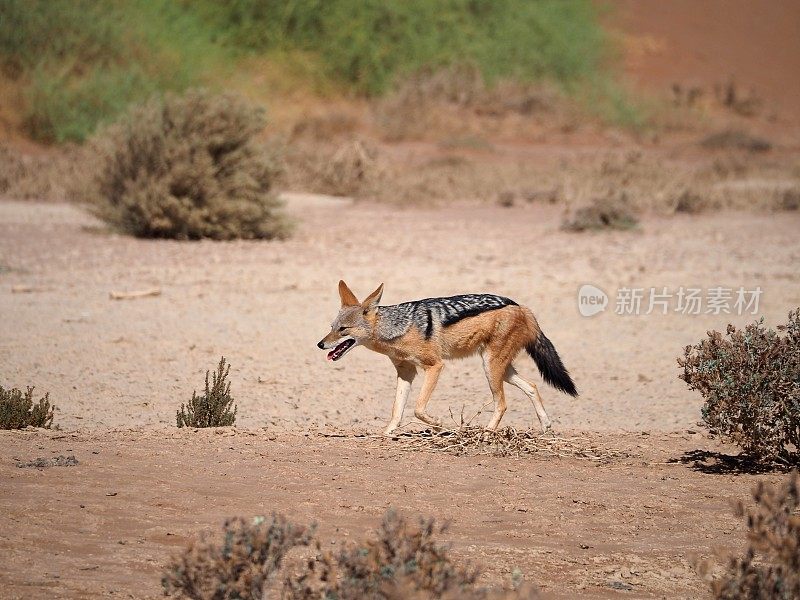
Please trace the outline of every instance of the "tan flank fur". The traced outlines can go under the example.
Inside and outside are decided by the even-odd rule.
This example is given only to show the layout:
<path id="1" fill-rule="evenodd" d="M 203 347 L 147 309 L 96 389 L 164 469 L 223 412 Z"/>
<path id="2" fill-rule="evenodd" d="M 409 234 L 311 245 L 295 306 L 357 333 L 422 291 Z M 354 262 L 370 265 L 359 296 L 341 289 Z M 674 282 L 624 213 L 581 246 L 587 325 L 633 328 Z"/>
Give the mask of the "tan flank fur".
<path id="1" fill-rule="evenodd" d="M 383 433 L 389 434 L 399 427 L 414 378 L 420 369 L 424 374 L 422 389 L 416 401 L 414 413 L 419 420 L 434 426 L 441 426 L 440 420 L 428 414 L 426 409 L 446 360 L 466 357 L 477 353 L 481 355 L 495 407 L 487 429 L 497 430 L 507 406 L 503 383 L 508 383 L 522 390 L 532 401 L 543 431 L 550 429 L 551 424 L 536 385 L 520 376 L 512 365 L 514 360 L 524 348 L 531 354 L 548 382 L 548 373 L 561 380 L 553 385 L 575 396 L 574 385 L 552 346 L 542 332 L 532 311 L 504 297 L 476 294 L 424 300 L 392 306 L 378 306 L 384 288 L 382 284 L 361 303 L 346 284 L 339 281 L 341 308 L 328 333 L 318 344 L 319 349 L 332 349 L 327 358 L 337 360 L 358 344 L 389 357 L 397 370 L 397 390 L 390 420 Z"/>

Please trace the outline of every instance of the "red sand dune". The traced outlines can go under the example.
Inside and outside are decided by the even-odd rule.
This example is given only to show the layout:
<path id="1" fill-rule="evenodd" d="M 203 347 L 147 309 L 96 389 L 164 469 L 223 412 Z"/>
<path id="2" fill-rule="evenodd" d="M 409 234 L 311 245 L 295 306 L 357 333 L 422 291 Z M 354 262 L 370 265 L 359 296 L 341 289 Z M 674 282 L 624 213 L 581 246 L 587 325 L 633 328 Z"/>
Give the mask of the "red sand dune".
<path id="1" fill-rule="evenodd" d="M 800 122 L 800 1 L 791 0 L 612 0 L 614 26 L 622 29 L 626 34 L 625 71 L 632 81 L 645 89 L 660 92 L 667 89 L 674 83 L 709 87 L 732 79 L 745 91 L 753 90 L 764 100 L 767 108 L 776 110 L 782 117 Z"/>

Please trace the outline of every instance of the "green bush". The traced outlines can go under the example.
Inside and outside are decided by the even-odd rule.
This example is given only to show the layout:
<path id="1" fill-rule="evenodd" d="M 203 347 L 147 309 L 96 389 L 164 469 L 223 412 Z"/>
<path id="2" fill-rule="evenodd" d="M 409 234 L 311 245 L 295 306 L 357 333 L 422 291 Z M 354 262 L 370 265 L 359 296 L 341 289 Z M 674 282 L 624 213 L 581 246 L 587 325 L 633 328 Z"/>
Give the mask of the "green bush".
<path id="1" fill-rule="evenodd" d="M 754 508 L 748 509 L 740 502 L 737 507 L 737 516 L 744 517 L 748 530 L 748 544 L 743 556 L 728 556 L 723 574 L 711 580 L 711 587 L 715 600 L 791 600 L 800 598 L 800 508 L 800 489 L 797 472 L 793 472 L 785 483 L 778 488 L 760 481 L 753 491 Z M 710 561 L 699 564 L 701 574 L 708 576 L 714 566 Z"/>
<path id="2" fill-rule="evenodd" d="M 29 426 L 50 429 L 53 420 L 55 407 L 50 405 L 48 393 L 34 404 L 33 399 L 33 387 L 28 387 L 24 395 L 17 387 L 7 390 L 0 386 L 0 429 L 22 429 Z"/>
<path id="3" fill-rule="evenodd" d="M 237 407 L 233 405 L 234 400 L 230 394 L 230 382 L 226 382 L 231 365 L 225 363 L 225 358 L 221 357 L 216 372 L 212 374 L 211 386 L 209 383 L 209 371 L 206 372 L 205 381 L 205 393 L 198 397 L 195 392 L 187 405 L 182 404 L 176 415 L 178 427 L 190 427 L 197 428 L 230 426 L 235 423 Z"/>
<path id="4" fill-rule="evenodd" d="M 763 318 L 741 330 L 729 324 L 725 336 L 716 331 L 708 331 L 708 338 L 693 346 L 687 346 L 678 362 L 683 369 L 680 376 L 691 389 L 699 391 L 706 401 L 702 409 L 702 418 L 709 428 L 729 437 L 754 457 L 768 461 L 780 458 L 790 461 L 800 448 L 800 308 L 789 313 L 788 325 L 779 328 L 785 335 L 764 327 Z"/>
<path id="5" fill-rule="evenodd" d="M 589 0 L 445 0 L 437 3 L 426 0 L 300 0 L 289 4 L 275 0 L 243 0 L 221 3 L 206 1 L 200 3 L 205 13 L 220 31 L 226 43 L 240 48 L 302 50 L 316 54 L 334 80 L 346 82 L 358 92 L 373 95 L 383 93 L 399 77 L 425 67 L 435 67 L 464 62 L 476 64 L 489 82 L 505 77 L 529 81 L 548 77 L 566 84 L 589 79 L 602 70 L 607 51 L 607 39 L 598 22 L 596 7 Z"/>
<path id="6" fill-rule="evenodd" d="M 82 141 L 93 133 L 98 124 L 111 120 L 132 103 L 143 101 L 156 91 L 180 90 L 203 81 L 208 74 L 221 70 L 218 66 L 229 54 L 212 41 L 212 33 L 194 12 L 171 0 L 125 0 L 114 2 L 98 2 L 94 0 L 0 0 L 0 65 L 5 73 L 23 82 L 26 99 L 25 125 L 32 136 L 46 142 Z"/>
<path id="7" fill-rule="evenodd" d="M 234 95 L 214 95 L 197 89 L 180 96 L 169 94 L 133 108 L 118 122 L 96 134 L 92 144 L 95 154 L 92 179 L 87 186 L 86 193 L 96 215 L 121 231 L 141 237 L 188 239 L 246 239 L 282 237 L 288 234 L 290 224 L 278 210 L 282 204 L 270 190 L 277 170 L 265 149 L 255 141 L 265 125 L 264 112 Z"/>

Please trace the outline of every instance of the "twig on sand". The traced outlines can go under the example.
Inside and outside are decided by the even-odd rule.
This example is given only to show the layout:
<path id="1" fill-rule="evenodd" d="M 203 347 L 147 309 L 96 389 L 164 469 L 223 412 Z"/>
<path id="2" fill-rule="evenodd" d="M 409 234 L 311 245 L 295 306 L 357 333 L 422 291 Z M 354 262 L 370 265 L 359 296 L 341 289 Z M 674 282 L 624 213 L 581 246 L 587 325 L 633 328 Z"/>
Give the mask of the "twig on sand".
<path id="1" fill-rule="evenodd" d="M 110 299 L 115 300 L 134 299 L 157 296 L 161 295 L 161 288 L 152 288 L 150 289 L 124 292 L 126 291 L 111 291 L 109 294 Z"/>

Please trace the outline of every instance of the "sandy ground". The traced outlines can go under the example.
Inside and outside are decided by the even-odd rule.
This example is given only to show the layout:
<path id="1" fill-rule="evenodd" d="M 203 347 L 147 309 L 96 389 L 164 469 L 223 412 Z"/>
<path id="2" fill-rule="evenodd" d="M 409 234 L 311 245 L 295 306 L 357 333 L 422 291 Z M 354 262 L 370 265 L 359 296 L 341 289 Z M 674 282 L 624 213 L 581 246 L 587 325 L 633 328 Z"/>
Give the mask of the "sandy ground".
<path id="1" fill-rule="evenodd" d="M 487 583 L 503 583 L 517 567 L 550 598 L 694 598 L 708 595 L 691 565 L 718 546 L 741 547 L 744 527 L 732 514 L 731 502 L 746 497 L 756 476 L 709 472 L 679 461 L 693 451 L 735 452 L 707 438 L 698 427 L 700 399 L 677 379 L 676 355 L 708 329 L 753 320 L 753 315 L 616 315 L 613 300 L 618 287 L 762 287 L 759 311 L 772 326 L 800 303 L 800 214 L 723 213 L 704 216 L 644 219 L 640 231 L 593 234 L 562 233 L 559 208 L 539 205 L 512 208 L 466 205 L 407 210 L 293 195 L 288 209 L 301 219 L 297 234 L 288 242 L 183 243 L 132 239 L 109 233 L 78 208 L 68 205 L 0 201 L 0 361 L 4 385 L 34 385 L 50 392 L 61 431 L 0 432 L 0 552 L 6 567 L 0 574 L 0 596 L 14 598 L 157 597 L 164 561 L 201 530 L 218 528 L 224 517 L 282 512 L 301 522 L 317 521 L 331 545 L 369 532 L 389 506 L 453 521 L 450 537 L 458 557 L 485 565 Z M 393 395 L 394 371 L 386 358 L 359 348 L 334 365 L 315 346 L 338 309 L 336 282 L 342 276 L 363 296 L 385 281 L 384 303 L 470 291 L 493 291 L 531 306 L 573 374 L 582 395 L 573 399 L 541 386 L 556 432 L 626 452 L 602 465 L 573 458 L 496 458 L 411 452 L 396 441 L 348 434 L 378 432 L 388 416 Z M 173 415 L 223 353 L 232 362 L 232 389 L 238 405 L 237 429 L 176 430 Z M 430 405 L 431 414 L 474 413 L 489 396 L 477 358 L 449 364 Z M 590 318 L 579 315 L 576 290 L 588 282 L 612 294 L 608 311 Z M 536 425 L 533 410 L 514 390 L 504 424 L 522 428 Z M 19 464 L 60 455 L 77 457 L 78 466 L 18 469 Z M 109 292 L 160 288 L 161 296 L 112 301 Z M 533 365 L 525 358 L 519 367 L 538 382 Z"/>
<path id="2" fill-rule="evenodd" d="M 484 565 L 486 584 L 506 583 L 517 568 L 540 586 L 544 598 L 704 598 L 710 596 L 691 565 L 720 546 L 739 550 L 744 541 L 744 524 L 732 514 L 732 502 L 745 497 L 757 476 L 704 473 L 675 460 L 710 444 L 700 433 L 592 435 L 595 442 L 625 450 L 630 456 L 601 465 L 573 459 L 463 457 L 406 451 L 390 440 L 340 439 L 225 429 L 192 431 L 172 428 L 106 432 L 4 432 L 0 437 L 0 511 L 0 552 L 4 565 L 0 578 L 4 598 L 158 598 L 160 575 L 166 560 L 201 530 L 217 531 L 225 516 L 269 514 L 274 509 L 301 523 L 318 522 L 323 543 L 340 544 L 368 535 L 390 505 L 408 514 L 433 514 L 452 523 L 447 536 L 459 558 Z M 74 455 L 80 464 L 70 467 L 18 468 L 17 464 L 58 455 Z"/>
<path id="3" fill-rule="evenodd" d="M 238 426 L 295 430 L 313 425 L 375 431 L 386 421 L 394 394 L 394 370 L 387 359 L 360 347 L 335 364 L 315 347 L 338 310 L 336 283 L 341 276 L 362 296 L 385 281 L 384 304 L 471 291 L 503 294 L 531 307 L 572 373 L 582 396 L 572 399 L 543 386 L 544 399 L 557 429 L 670 431 L 691 426 L 699 419 L 700 399 L 677 378 L 676 356 L 710 329 L 754 320 L 752 315 L 615 315 L 615 298 L 618 288 L 742 287 L 763 289 L 759 310 L 770 326 L 784 321 L 789 310 L 800 305 L 800 215 L 734 213 L 644 220 L 641 231 L 578 235 L 559 231 L 560 209 L 547 206 L 512 208 L 462 206 L 404 211 L 377 206 L 294 201 L 293 210 L 304 217 L 290 242 L 185 243 L 131 239 L 108 233 L 77 208 L 66 205 L 0 202 L 0 313 L 4 316 L 0 352 L 4 384 L 20 387 L 31 384 L 48 391 L 58 407 L 56 421 L 64 428 L 172 425 L 178 405 L 202 387 L 204 374 L 225 354 L 231 364 L 232 390 L 239 408 Z M 430 405 L 431 414 L 477 410 L 490 396 L 478 358 L 448 364 Z M 607 311 L 589 319 L 578 314 L 577 290 L 589 282 L 611 295 Z M 524 395 L 512 389 L 504 424 L 527 428 L 536 419 Z M 110 300 L 109 292 L 155 288 L 162 290 L 160 297 L 125 300 Z M 518 367 L 538 382 L 533 362 L 522 357 Z"/>
<path id="4" fill-rule="evenodd" d="M 287 242 L 186 243 L 137 240 L 112 234 L 74 205 L 0 201 L 0 384 L 50 391 L 61 430 L 0 432 L 0 598 L 160 598 L 159 578 L 167 557 L 203 530 L 217 531 L 223 518 L 282 512 L 300 522 L 318 521 L 325 543 L 340 544 L 369 533 L 389 506 L 453 521 L 448 536 L 458 557 L 484 565 L 486 583 L 501 583 L 518 568 L 550 598 L 708 598 L 708 592 L 691 565 L 718 547 L 742 548 L 745 526 L 732 515 L 731 503 L 746 498 L 756 479 L 779 480 L 780 474 L 745 474 L 695 465 L 688 457 L 737 450 L 709 439 L 697 425 L 701 400 L 677 378 L 676 356 L 708 330 L 752 321 L 755 315 L 614 315 L 614 296 L 619 288 L 763 288 L 758 314 L 774 327 L 800 302 L 800 213 L 729 213 L 644 219 L 640 231 L 576 235 L 560 232 L 561 207 L 535 205 L 504 208 L 461 204 L 411 210 L 293 196 L 289 209 L 300 219 L 297 234 Z M 574 399 L 540 386 L 557 433 L 626 452 L 601 464 L 572 458 L 493 458 L 408 451 L 400 442 L 372 437 L 325 437 L 335 432 L 377 433 L 387 420 L 394 391 L 393 369 L 386 358 L 358 349 L 334 365 L 314 345 L 324 335 L 338 307 L 336 283 L 342 277 L 362 296 L 385 282 L 384 303 L 472 291 L 501 293 L 532 307 L 575 378 L 582 396 Z M 762 131 L 794 153 L 798 118 L 798 3 L 789 0 L 755 3 L 742 0 L 647 2 L 615 0 L 614 25 L 620 30 L 626 75 L 638 87 L 661 97 L 675 84 L 701 88 L 710 100 L 715 86 L 733 80 L 741 91 L 764 99 L 763 114 L 736 127 Z M 233 393 L 239 408 L 236 429 L 197 431 L 175 429 L 175 413 L 223 354 L 230 360 Z M 477 358 L 447 365 L 429 408 L 432 414 L 474 413 L 490 396 Z M 578 314 L 577 291 L 591 283 L 611 295 L 609 309 L 589 319 Z M 522 428 L 536 425 L 533 410 L 521 394 L 511 389 L 504 424 Z M 21 463 L 74 454 L 78 466 L 19 469 Z M 160 297 L 113 301 L 109 293 L 160 288 Z M 552 144 L 526 148 L 541 160 L 561 160 Z M 522 358 L 519 369 L 539 382 L 533 363 Z M 580 148 L 591 159 L 597 148 Z"/>

